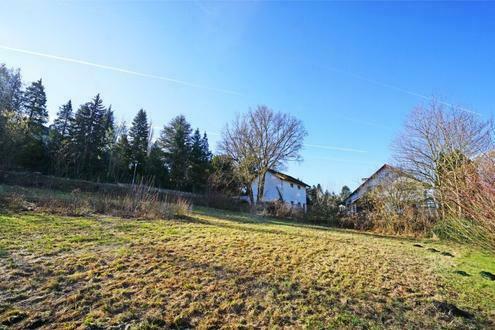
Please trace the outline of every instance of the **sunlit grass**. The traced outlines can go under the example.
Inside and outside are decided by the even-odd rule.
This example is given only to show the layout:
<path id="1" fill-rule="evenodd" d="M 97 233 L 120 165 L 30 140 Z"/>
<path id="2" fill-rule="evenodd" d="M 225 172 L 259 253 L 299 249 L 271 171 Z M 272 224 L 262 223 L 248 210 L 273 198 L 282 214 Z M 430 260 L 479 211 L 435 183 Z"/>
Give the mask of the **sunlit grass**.
<path id="1" fill-rule="evenodd" d="M 133 220 L 105 217 L 82 217 L 74 218 L 32 213 L 0 215 L 0 324 L 19 329 L 34 325 L 62 328 L 91 328 L 129 325 L 134 328 L 240 327 L 343 328 L 473 328 L 494 327 L 495 282 L 484 279 L 479 274 L 481 270 L 494 272 L 493 256 L 459 245 L 430 241 L 421 242 L 326 228 L 206 209 L 197 209 L 190 217 L 180 220 Z M 432 301 L 448 301 L 475 314 L 473 321 L 447 315 L 433 308 Z M 472 276 L 457 275 L 454 270 L 463 270 Z M 428 251 L 431 246 L 441 252 Z M 447 251 L 455 257 L 440 254 Z"/>

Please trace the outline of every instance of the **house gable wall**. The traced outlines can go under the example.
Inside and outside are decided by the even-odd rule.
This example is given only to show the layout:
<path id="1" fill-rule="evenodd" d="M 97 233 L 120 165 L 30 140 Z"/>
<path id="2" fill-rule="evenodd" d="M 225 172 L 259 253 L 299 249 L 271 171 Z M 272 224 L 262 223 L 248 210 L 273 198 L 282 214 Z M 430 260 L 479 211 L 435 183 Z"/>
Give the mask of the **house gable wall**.
<path id="1" fill-rule="evenodd" d="M 269 172 L 265 175 L 264 196 L 264 202 L 272 202 L 280 200 L 280 193 L 284 201 L 287 204 L 306 208 L 306 187 L 298 184 L 283 180 Z M 258 195 L 257 194 L 258 188 L 257 179 L 252 187 L 254 196 Z"/>
<path id="2" fill-rule="evenodd" d="M 399 177 L 398 173 L 389 167 L 385 167 L 378 172 L 374 174 L 374 176 L 369 179 L 356 191 L 346 200 L 346 206 L 354 203 L 358 200 L 365 194 L 377 186 L 384 183 L 388 182 L 392 182 Z"/>

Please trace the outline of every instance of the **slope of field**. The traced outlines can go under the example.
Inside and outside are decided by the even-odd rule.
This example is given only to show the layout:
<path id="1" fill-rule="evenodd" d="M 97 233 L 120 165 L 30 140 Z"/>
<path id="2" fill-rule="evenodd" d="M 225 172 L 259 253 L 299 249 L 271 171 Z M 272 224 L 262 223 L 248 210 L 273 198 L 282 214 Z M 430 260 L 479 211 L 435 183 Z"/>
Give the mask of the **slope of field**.
<path id="1" fill-rule="evenodd" d="M 109 328 L 120 329 L 248 327 L 337 328 L 488 328 L 495 326 L 495 282 L 479 274 L 483 271 L 495 273 L 494 256 L 460 246 L 430 241 L 416 241 L 383 237 L 367 234 L 309 226 L 204 209 L 199 209 L 186 219 L 143 221 L 102 217 L 74 218 L 31 213 L 15 214 L 0 214 L 0 328 Z"/>

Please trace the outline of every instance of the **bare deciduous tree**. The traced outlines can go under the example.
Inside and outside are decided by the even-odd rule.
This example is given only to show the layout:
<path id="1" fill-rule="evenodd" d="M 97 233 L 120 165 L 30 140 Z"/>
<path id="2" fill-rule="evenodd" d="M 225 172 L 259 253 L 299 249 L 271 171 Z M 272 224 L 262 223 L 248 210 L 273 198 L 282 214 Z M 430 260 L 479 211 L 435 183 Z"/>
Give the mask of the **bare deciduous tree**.
<path id="1" fill-rule="evenodd" d="M 393 145 L 394 157 L 401 168 L 414 175 L 419 179 L 433 187 L 438 188 L 443 185 L 443 178 L 439 169 L 446 166 L 446 158 L 458 163 L 461 157 L 450 157 L 450 155 L 462 155 L 462 158 L 471 159 L 490 150 L 493 146 L 492 136 L 493 128 L 491 121 L 482 121 L 477 114 L 458 108 L 447 109 L 440 103 L 433 101 L 427 106 L 419 106 L 413 110 L 406 122 L 404 130 Z M 441 193 L 441 189 L 437 189 L 437 193 Z M 441 196 L 437 196 L 442 203 Z M 451 167 L 459 164 L 450 164 Z"/>
<path id="2" fill-rule="evenodd" d="M 275 111 L 265 106 L 258 106 L 257 108 L 237 117 L 233 122 L 224 129 L 219 147 L 222 152 L 230 157 L 234 162 L 239 175 L 246 186 L 252 203 L 263 199 L 265 175 L 269 169 L 276 169 L 282 167 L 288 161 L 296 161 L 301 160 L 300 151 L 303 145 L 304 138 L 307 134 L 301 121 L 290 115 Z M 254 198 L 251 186 L 256 179 L 258 188 L 256 199 Z"/>

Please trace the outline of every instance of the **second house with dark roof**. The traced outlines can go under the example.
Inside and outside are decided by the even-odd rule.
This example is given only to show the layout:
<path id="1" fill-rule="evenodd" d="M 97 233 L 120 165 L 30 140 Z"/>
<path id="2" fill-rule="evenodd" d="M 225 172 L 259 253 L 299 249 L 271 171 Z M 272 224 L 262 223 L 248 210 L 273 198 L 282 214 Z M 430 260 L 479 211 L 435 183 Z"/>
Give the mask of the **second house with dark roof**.
<path id="1" fill-rule="evenodd" d="M 398 180 L 412 180 L 419 182 L 417 179 L 396 167 L 386 164 L 385 164 L 368 178 L 363 179 L 362 184 L 347 197 L 343 202 L 343 204 L 349 214 L 355 214 L 360 212 L 361 210 L 359 201 L 369 192 L 380 186 L 389 186 Z M 424 198 L 422 206 L 426 207 L 431 210 L 436 209 L 436 204 L 434 200 L 432 189 L 428 189 L 426 184 L 424 188 L 420 191 Z"/>
<path id="2" fill-rule="evenodd" d="M 361 185 L 356 189 L 345 199 L 343 203 L 347 208 L 348 211 L 352 214 L 359 212 L 358 201 L 368 192 L 372 190 L 379 185 L 388 184 L 396 179 L 401 176 L 401 171 L 394 167 L 385 163 L 384 165 L 380 168 L 368 178 L 364 179 Z"/>

